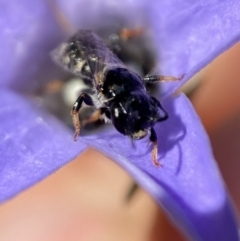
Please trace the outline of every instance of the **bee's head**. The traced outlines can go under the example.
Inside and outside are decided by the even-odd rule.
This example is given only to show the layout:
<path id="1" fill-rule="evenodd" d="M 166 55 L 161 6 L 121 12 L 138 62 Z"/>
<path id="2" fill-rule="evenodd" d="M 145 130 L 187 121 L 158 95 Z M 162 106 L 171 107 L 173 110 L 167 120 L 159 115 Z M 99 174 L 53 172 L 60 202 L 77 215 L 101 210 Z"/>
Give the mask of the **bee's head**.
<path id="1" fill-rule="evenodd" d="M 150 95 L 143 91 L 136 91 L 124 96 L 122 96 L 111 105 L 111 119 L 116 129 L 121 133 L 130 137 L 134 139 L 140 139 L 144 137 L 148 134 L 149 129 L 154 126 L 157 121 L 165 119 L 161 116 L 160 111 L 161 106 L 158 100 L 154 97 Z M 167 115 L 164 110 L 166 119 Z"/>

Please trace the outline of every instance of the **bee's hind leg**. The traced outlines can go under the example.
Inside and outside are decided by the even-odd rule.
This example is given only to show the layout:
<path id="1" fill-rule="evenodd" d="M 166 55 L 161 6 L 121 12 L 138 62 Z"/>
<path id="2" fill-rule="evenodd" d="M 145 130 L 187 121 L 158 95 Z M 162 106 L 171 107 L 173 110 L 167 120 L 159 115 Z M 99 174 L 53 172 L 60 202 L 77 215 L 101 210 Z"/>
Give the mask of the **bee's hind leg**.
<path id="1" fill-rule="evenodd" d="M 138 37 L 143 34 L 144 30 L 144 28 L 143 27 L 139 27 L 137 28 L 131 28 L 133 29 L 127 28 L 122 28 L 120 31 L 119 35 L 121 39 L 125 41 L 125 40 L 129 40 L 129 39 Z"/>

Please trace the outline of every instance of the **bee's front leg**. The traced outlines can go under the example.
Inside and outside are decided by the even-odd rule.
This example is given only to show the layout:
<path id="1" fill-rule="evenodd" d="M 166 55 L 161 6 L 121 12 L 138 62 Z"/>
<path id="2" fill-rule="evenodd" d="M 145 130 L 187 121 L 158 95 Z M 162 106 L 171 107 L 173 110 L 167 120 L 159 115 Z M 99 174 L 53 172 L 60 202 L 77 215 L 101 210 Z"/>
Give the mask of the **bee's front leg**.
<path id="1" fill-rule="evenodd" d="M 92 106 L 94 105 L 92 99 L 88 94 L 84 93 L 82 93 L 77 99 L 74 104 L 71 113 L 73 122 L 75 129 L 74 140 L 76 141 L 78 136 L 80 133 L 81 126 L 80 123 L 79 119 L 79 115 L 78 113 L 81 107 L 83 102 L 87 105 Z"/>
<path id="2" fill-rule="evenodd" d="M 150 138 L 150 142 L 154 143 L 153 144 L 152 155 L 152 159 L 155 166 L 160 167 L 163 165 L 159 162 L 158 162 L 157 158 L 158 160 L 158 149 L 157 136 L 155 131 L 152 127 L 151 129 Z"/>

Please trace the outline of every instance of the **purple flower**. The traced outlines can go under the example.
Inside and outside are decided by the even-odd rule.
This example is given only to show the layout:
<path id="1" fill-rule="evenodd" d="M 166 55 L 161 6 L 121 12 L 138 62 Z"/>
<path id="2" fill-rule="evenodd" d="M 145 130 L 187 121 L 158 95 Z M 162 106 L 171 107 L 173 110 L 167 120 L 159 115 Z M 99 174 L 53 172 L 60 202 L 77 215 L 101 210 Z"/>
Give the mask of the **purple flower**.
<path id="1" fill-rule="evenodd" d="M 118 2 L 106 1 L 58 1 L 59 6 L 76 28 L 90 28 L 98 23 L 103 25 L 116 14 L 122 14 L 134 21 L 142 21 L 143 11 L 151 24 L 161 59 L 159 68 L 164 75 L 179 75 L 186 73 L 185 78 L 178 83 L 168 83 L 163 85 L 164 93 L 163 104 L 170 116 L 168 121 L 155 125 L 159 141 L 159 156 L 164 167 L 159 169 L 152 165 L 150 154 L 150 148 L 146 148 L 146 140 L 136 142 L 136 150 L 132 148 L 131 141 L 120 134 L 113 128 L 103 133 L 80 138 L 77 143 L 73 142 L 72 133 L 65 126 L 22 96 L 20 92 L 29 92 L 40 85 L 40 80 L 47 81 L 53 77 L 59 69 L 51 62 L 48 53 L 65 37 L 57 23 L 48 4 L 40 0 L 31 1 L 27 0 L 20 1 L 14 0 L 0 3 L 0 24 L 1 28 L 0 39 L 1 46 L 0 51 L 0 70 L 1 74 L 0 81 L 1 88 L 0 93 L 1 106 L 0 117 L 1 128 L 0 161 L 0 202 L 5 201 L 28 187 L 41 180 L 71 160 L 85 150 L 89 145 L 99 150 L 121 166 L 146 190 L 152 195 L 159 204 L 163 206 L 173 220 L 191 240 L 204 240 L 233 241 L 238 240 L 238 227 L 232 206 L 215 162 L 208 139 L 199 119 L 189 101 L 183 94 L 172 99 L 171 94 L 188 79 L 205 66 L 218 55 L 235 43 L 240 38 L 240 25 L 239 3 L 235 0 L 221 1 L 213 0 L 205 2 L 201 1 L 174 0 L 152 1 L 150 5 L 145 1 L 125 1 L 119 6 Z"/>

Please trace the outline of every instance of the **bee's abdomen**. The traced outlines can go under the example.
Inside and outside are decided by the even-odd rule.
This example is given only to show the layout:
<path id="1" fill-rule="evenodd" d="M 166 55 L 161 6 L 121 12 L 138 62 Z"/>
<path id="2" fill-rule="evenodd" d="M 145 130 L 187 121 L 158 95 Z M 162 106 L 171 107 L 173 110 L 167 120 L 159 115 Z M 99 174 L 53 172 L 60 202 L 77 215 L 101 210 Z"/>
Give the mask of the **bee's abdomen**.
<path id="1" fill-rule="evenodd" d="M 96 34 L 93 31 L 89 30 L 81 30 L 77 32 L 77 34 L 72 37 L 69 42 L 75 42 L 78 47 L 80 51 L 81 58 L 92 56 L 96 57 L 103 58 L 105 63 L 108 64 L 116 64 L 123 65 L 123 64 L 114 53 L 110 50 L 102 39 Z"/>
<path id="2" fill-rule="evenodd" d="M 98 72 L 103 71 L 104 66 L 109 66 L 126 67 L 117 56 L 110 50 L 102 39 L 96 34 L 90 30 L 80 30 L 66 42 L 62 43 L 57 49 L 53 51 L 52 55 L 55 61 L 69 71 L 75 74 L 83 77 L 92 78 L 92 75 Z M 92 63 L 93 67 L 89 65 Z"/>

